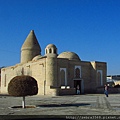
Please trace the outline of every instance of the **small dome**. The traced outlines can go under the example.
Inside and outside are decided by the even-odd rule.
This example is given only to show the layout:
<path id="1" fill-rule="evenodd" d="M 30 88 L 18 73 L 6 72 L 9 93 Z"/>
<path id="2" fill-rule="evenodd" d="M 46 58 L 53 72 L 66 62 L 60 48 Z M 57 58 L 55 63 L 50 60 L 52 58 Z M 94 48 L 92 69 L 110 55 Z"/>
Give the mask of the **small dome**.
<path id="1" fill-rule="evenodd" d="M 57 48 L 54 44 L 50 44 L 46 46 L 45 50 L 45 54 L 48 56 L 49 55 L 53 55 L 53 53 L 56 57 L 57 53 Z"/>
<path id="2" fill-rule="evenodd" d="M 41 58 L 43 57 L 40 55 L 35 56 L 32 60 L 32 61 L 36 61 L 40 59 Z"/>
<path id="3" fill-rule="evenodd" d="M 76 53 L 72 52 L 61 52 L 63 53 L 59 54 L 58 58 L 65 58 L 71 60 L 77 60 L 81 61 L 79 57 Z"/>
<path id="4" fill-rule="evenodd" d="M 50 44 L 45 47 L 47 48 L 55 48 L 56 50 L 56 46 L 54 44 Z"/>

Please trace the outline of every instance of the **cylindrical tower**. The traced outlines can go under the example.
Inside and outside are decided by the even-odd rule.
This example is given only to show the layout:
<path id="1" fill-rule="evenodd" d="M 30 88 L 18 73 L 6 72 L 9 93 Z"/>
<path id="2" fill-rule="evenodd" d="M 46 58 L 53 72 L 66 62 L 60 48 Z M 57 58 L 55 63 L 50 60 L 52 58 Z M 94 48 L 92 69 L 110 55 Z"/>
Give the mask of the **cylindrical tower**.
<path id="1" fill-rule="evenodd" d="M 46 84 L 47 88 L 48 88 L 51 88 L 52 89 L 53 87 L 54 91 L 57 86 L 57 49 L 55 45 L 51 44 L 49 44 L 45 49 L 45 55 L 47 56 L 46 61 Z M 50 94 L 55 94 L 53 93 L 49 93 Z M 49 92 L 49 89 L 48 90 L 48 92 Z"/>
<path id="2" fill-rule="evenodd" d="M 36 37 L 33 30 L 32 29 L 26 39 L 21 48 L 21 63 L 24 63 L 32 60 L 35 56 L 40 55 L 41 55 L 41 49 Z"/>

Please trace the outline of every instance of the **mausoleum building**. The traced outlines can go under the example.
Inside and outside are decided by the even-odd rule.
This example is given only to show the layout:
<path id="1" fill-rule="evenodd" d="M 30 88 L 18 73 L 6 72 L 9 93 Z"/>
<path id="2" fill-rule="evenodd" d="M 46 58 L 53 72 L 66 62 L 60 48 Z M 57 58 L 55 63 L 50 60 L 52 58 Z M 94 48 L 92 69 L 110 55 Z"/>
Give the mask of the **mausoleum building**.
<path id="1" fill-rule="evenodd" d="M 37 80 L 38 86 L 38 94 L 41 95 L 55 95 L 72 94 L 76 94 L 76 88 L 78 84 L 80 87 L 80 93 L 96 93 L 97 88 L 104 86 L 106 82 L 107 67 L 107 63 L 106 62 L 90 61 L 83 61 L 76 53 L 68 51 L 58 54 L 58 49 L 54 44 L 50 44 L 46 46 L 45 51 L 45 55 L 41 55 L 41 48 L 35 35 L 34 31 L 32 30 L 27 37 L 21 48 L 21 59 L 20 63 L 16 64 L 16 65 L 4 68 L 2 68 L 1 73 L 1 93 L 7 93 L 8 84 L 13 77 L 21 75 L 27 75 L 31 76 Z"/>

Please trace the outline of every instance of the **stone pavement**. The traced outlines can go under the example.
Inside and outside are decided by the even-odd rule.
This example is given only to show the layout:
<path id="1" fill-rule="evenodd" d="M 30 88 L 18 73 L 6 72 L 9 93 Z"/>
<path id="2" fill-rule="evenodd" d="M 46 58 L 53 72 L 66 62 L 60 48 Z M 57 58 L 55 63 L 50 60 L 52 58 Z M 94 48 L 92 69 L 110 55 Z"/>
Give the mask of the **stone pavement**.
<path id="1" fill-rule="evenodd" d="M 4 95 L 0 95 L 0 117 L 2 120 L 2 117 L 12 116 L 14 119 L 14 116 L 22 115 L 22 118 L 25 115 L 31 117 L 39 115 L 39 116 L 42 115 L 44 116 L 49 115 L 53 116 L 55 115 L 59 115 L 59 116 L 63 115 L 67 116 L 68 115 L 120 115 L 120 94 L 110 94 L 109 97 L 107 97 L 103 94 L 88 94 L 84 95 L 76 95 L 58 96 L 39 96 L 41 95 L 34 96 L 30 96 L 26 97 L 26 106 L 35 106 L 35 108 L 24 108 L 26 109 L 20 108 L 11 108 L 14 106 L 21 106 L 22 102 L 22 97 L 13 97 Z M 30 115 L 32 116 L 29 116 Z"/>

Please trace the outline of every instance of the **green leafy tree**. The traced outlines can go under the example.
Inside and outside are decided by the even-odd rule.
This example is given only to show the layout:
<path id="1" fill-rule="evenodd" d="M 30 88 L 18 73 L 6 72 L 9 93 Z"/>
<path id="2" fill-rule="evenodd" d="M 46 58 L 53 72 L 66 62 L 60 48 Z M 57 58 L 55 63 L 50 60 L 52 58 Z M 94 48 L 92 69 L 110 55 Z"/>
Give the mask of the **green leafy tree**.
<path id="1" fill-rule="evenodd" d="M 9 82 L 8 87 L 8 91 L 9 95 L 17 97 L 23 97 L 22 106 L 24 109 L 25 107 L 25 96 L 29 96 L 36 95 L 38 92 L 38 87 L 37 82 L 33 77 L 26 75 L 20 75 L 22 76 L 17 76 L 15 77 Z"/>

